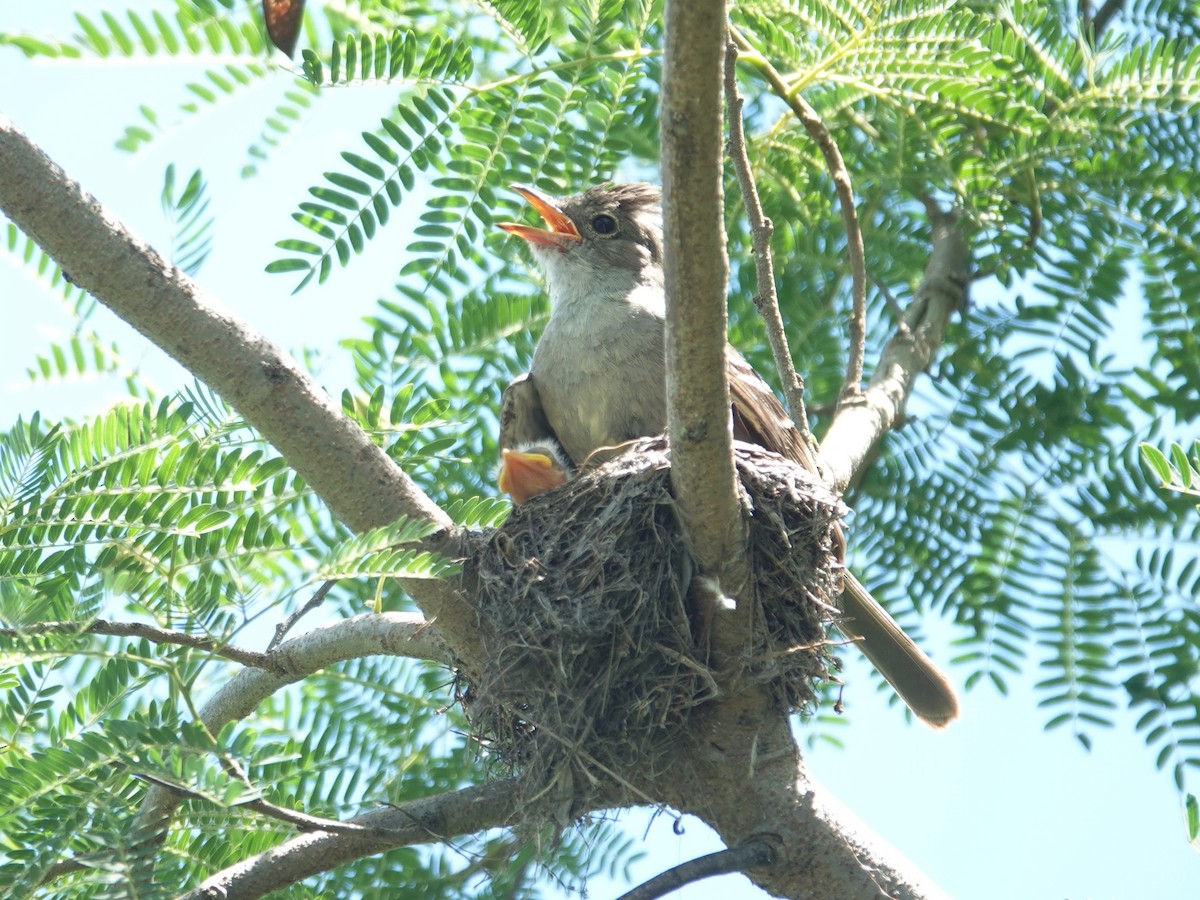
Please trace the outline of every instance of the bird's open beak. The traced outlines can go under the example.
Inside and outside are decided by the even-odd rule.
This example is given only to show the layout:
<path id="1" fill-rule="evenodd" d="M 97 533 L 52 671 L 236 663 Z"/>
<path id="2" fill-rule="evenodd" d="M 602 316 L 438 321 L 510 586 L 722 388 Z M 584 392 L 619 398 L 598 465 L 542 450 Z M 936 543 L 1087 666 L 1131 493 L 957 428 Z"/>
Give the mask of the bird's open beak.
<path id="1" fill-rule="evenodd" d="M 521 224 L 508 222 L 498 223 L 498 227 L 533 244 L 562 250 L 580 240 L 580 233 L 572 221 L 557 206 L 554 199 L 526 185 L 512 184 L 512 189 L 523 196 L 540 214 L 547 227 L 543 229 Z"/>
<path id="2" fill-rule="evenodd" d="M 499 488 L 511 496 L 514 504 L 520 505 L 539 494 L 563 484 L 567 481 L 567 474 L 561 466 L 547 454 L 502 449 L 502 461 L 498 482 Z"/>

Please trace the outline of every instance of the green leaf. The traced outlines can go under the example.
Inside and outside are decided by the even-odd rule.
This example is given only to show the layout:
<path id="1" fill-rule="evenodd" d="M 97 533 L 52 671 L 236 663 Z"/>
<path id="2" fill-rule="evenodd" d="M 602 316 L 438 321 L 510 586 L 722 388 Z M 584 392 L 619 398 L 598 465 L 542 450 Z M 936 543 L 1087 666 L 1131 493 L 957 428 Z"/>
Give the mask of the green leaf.
<path id="1" fill-rule="evenodd" d="M 1148 468 L 1152 470 L 1164 486 L 1172 482 L 1171 468 L 1164 454 L 1156 448 L 1143 442 L 1139 447 L 1144 462 Z"/>

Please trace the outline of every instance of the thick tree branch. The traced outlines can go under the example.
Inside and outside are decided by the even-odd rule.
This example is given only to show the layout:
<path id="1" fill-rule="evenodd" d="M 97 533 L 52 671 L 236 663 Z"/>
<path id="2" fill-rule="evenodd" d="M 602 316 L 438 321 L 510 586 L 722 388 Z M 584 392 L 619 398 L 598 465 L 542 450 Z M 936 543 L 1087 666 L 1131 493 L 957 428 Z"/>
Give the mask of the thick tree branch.
<path id="1" fill-rule="evenodd" d="M 0 208 L 60 266 L 73 283 L 89 292 L 235 406 L 288 460 L 346 525 L 360 531 L 390 523 L 403 516 L 449 528 L 450 520 L 362 431 L 345 417 L 338 405 L 291 358 L 220 306 L 194 282 L 139 239 L 72 180 L 6 118 L 0 117 Z"/>
<path id="2" fill-rule="evenodd" d="M 748 692 L 734 704 L 724 701 L 705 708 L 704 719 L 689 729 L 690 746 L 684 771 L 668 788 L 680 794 L 665 798 L 677 808 L 703 818 L 730 848 L 769 838 L 776 855 L 771 864 L 746 870 L 747 877 L 774 896 L 800 898 L 836 897 L 851 900 L 877 900 L 882 897 L 909 900 L 943 898 L 944 894 L 893 847 L 874 834 L 809 778 L 801 761 L 786 716 L 782 715 L 767 695 Z"/>
<path id="3" fill-rule="evenodd" d="M 230 402 L 286 459 L 327 504 L 338 519 L 358 531 L 389 524 L 402 516 L 432 524 L 442 532 L 434 547 L 453 538 L 455 528 L 447 517 L 290 357 L 208 297 L 199 286 L 135 236 L 71 179 L 5 117 L 0 115 L 0 209 L 58 263 L 74 283 L 89 292 Z M 470 658 L 475 648 L 474 614 L 449 583 L 432 580 L 402 580 L 402 584 L 460 654 Z"/>
<path id="4" fill-rule="evenodd" d="M 509 779 L 416 800 L 397 807 L 375 810 L 349 820 L 347 824 L 361 827 L 365 832 L 356 834 L 316 832 L 297 836 L 264 853 L 217 873 L 183 896 L 180 900 L 205 900 L 216 896 L 226 900 L 249 900 L 360 858 L 398 847 L 445 839 L 458 835 L 511 824 L 519 812 L 516 802 L 516 781 Z"/>
<path id="5" fill-rule="evenodd" d="M 725 362 L 727 260 L 723 224 L 721 81 L 725 25 L 724 0 L 668 0 L 665 12 L 665 47 L 661 109 L 662 173 L 664 204 L 664 261 L 667 314 L 666 340 L 668 415 L 673 484 L 702 570 L 717 576 L 740 538 L 733 462 L 729 388 Z"/>
<path id="6" fill-rule="evenodd" d="M 728 151 L 739 183 L 751 230 L 756 264 L 757 291 L 754 302 L 765 324 L 775 363 L 794 424 L 806 443 L 812 444 L 804 398 L 804 384 L 794 365 L 778 303 L 771 246 L 773 224 L 764 214 L 747 151 L 742 116 L 743 99 L 738 92 L 736 76 L 737 45 L 730 36 L 726 45 L 724 75 L 726 106 L 729 128 Z"/>
<path id="7" fill-rule="evenodd" d="M 725 266 L 720 204 L 719 113 L 724 36 L 715 3 L 675 1 L 667 4 L 661 136 L 662 140 L 668 306 L 668 394 L 673 480 L 681 500 L 698 487 L 723 501 L 731 482 L 722 465 L 730 458 L 727 384 L 724 377 L 725 318 L 724 314 Z M 715 615 L 712 636 L 723 693 L 689 724 L 683 764 L 653 789 L 675 807 L 696 813 L 716 829 L 730 848 L 771 835 L 779 859 L 771 865 L 753 870 L 752 879 L 778 896 L 876 897 L 882 894 L 910 898 L 938 896 L 936 889 L 921 886 L 922 878 L 908 876 L 903 857 L 873 837 L 860 837 L 817 796 L 806 778 L 786 717 L 763 686 L 746 685 L 723 660 L 740 646 L 740 603 L 737 616 Z M 848 224 L 856 296 L 851 373 L 845 395 L 856 394 L 861 376 L 866 271 L 848 177 L 830 136 L 823 131 L 822 150 L 833 152 L 831 167 Z M 710 498 L 701 517 L 685 502 L 691 535 L 696 537 L 695 518 L 712 525 L 731 521 L 725 512 L 715 512 Z M 719 559 L 736 545 L 731 531 L 709 533 L 709 559 Z M 721 441 L 714 433 L 714 422 L 721 422 Z M 797 97 L 788 102 L 803 107 Z"/>
<path id="8" fill-rule="evenodd" d="M 901 420 L 915 380 L 929 365 L 943 340 L 951 315 L 964 306 L 970 266 L 969 248 L 955 214 L 943 212 L 931 202 L 927 204 L 932 226 L 932 251 L 921 282 L 903 318 L 904 329 L 898 330 L 885 347 L 866 391 L 855 402 L 842 405 L 821 443 L 819 460 L 822 472 L 835 490 L 842 492 L 859 473 L 887 432 Z"/>

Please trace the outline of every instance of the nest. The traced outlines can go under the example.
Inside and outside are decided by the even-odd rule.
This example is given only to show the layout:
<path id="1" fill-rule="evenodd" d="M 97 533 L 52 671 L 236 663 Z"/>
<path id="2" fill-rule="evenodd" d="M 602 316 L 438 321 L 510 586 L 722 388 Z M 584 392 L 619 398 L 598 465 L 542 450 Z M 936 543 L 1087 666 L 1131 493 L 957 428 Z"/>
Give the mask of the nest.
<path id="1" fill-rule="evenodd" d="M 621 773 L 636 772 L 639 783 L 651 782 L 674 762 L 677 739 L 691 711 L 718 691 L 700 639 L 705 629 L 691 619 L 687 592 L 697 571 L 670 488 L 669 457 L 662 440 L 639 442 L 627 452 L 514 509 L 503 528 L 476 536 L 479 623 L 485 662 L 460 694 L 475 737 L 504 768 L 521 772 L 526 812 L 567 824 L 593 797 L 629 787 Z M 746 649 L 744 676 L 770 684 L 775 698 L 790 710 L 805 709 L 815 702 L 815 683 L 827 679 L 829 659 L 825 629 L 839 585 L 831 541 L 842 509 L 837 499 L 796 464 L 755 447 L 737 444 L 737 460 L 757 604 L 756 624 Z"/>

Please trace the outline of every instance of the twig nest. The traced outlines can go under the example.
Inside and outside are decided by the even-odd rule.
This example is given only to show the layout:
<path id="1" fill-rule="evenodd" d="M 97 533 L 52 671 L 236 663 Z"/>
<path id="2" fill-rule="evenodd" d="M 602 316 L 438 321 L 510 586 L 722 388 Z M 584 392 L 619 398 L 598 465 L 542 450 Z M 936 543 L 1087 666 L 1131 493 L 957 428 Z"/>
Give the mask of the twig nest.
<path id="1" fill-rule="evenodd" d="M 464 706 L 477 739 L 500 764 L 522 772 L 528 803 L 565 825 L 597 790 L 611 797 L 615 786 L 630 802 L 644 799 L 630 783 L 648 784 L 673 761 L 675 741 L 691 710 L 718 691 L 687 597 L 696 569 L 670 488 L 669 456 L 662 439 L 636 442 L 629 450 L 515 509 L 501 529 L 476 535 L 479 626 L 485 657 L 477 679 L 463 690 Z M 814 682 L 828 677 L 825 627 L 838 586 L 838 566 L 832 554 L 833 528 L 842 511 L 838 499 L 795 464 L 757 447 L 736 444 L 749 551 L 759 612 L 745 655 L 745 677 L 770 683 L 777 699 L 790 709 L 806 708 L 815 701 Z"/>

